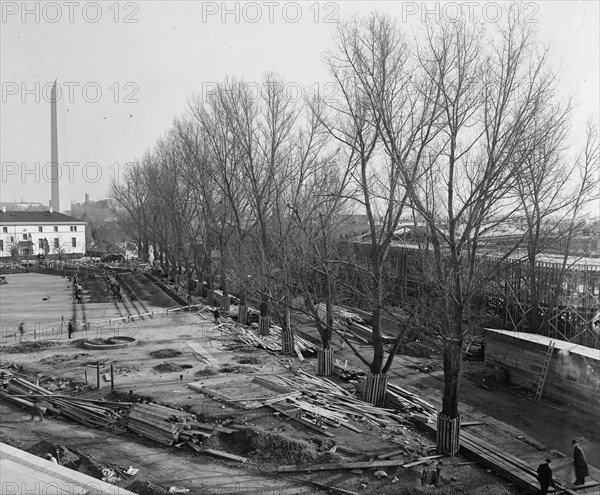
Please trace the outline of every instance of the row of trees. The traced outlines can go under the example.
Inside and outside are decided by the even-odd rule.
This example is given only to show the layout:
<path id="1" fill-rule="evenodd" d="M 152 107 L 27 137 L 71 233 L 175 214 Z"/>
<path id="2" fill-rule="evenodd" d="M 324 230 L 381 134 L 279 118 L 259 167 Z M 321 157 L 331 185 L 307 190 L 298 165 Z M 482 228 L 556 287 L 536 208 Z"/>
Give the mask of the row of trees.
<path id="1" fill-rule="evenodd" d="M 244 298 L 247 292 L 261 299 L 261 319 L 268 321 L 274 311 L 289 342 L 291 302 L 301 296 L 321 335 L 324 349 L 329 349 L 334 325 L 334 305 L 358 287 L 372 314 L 373 352 L 371 360 L 355 352 L 370 369 L 367 392 L 383 383 L 406 331 L 415 326 L 442 339 L 445 382 L 441 418 L 458 419 L 460 360 L 465 337 L 478 320 L 474 299 L 495 268 L 479 261 L 485 249 L 480 239 L 517 216 L 527 219 L 527 232 L 499 257 L 525 245 L 528 263 L 536 264 L 536 256 L 559 235 L 555 225 L 569 218 L 568 236 L 576 230 L 578 218 L 598 183 L 598 138 L 596 125 L 589 126 L 584 149 L 576 157 L 566 144 L 572 106 L 556 99 L 556 75 L 549 66 L 547 49 L 540 47 L 530 29 L 513 19 L 489 33 L 481 25 L 457 22 L 427 25 L 416 37 L 408 37 L 393 19 L 376 13 L 366 18 L 353 18 L 340 26 L 327 62 L 337 92 L 326 99 L 317 95 L 300 103 L 288 97 L 281 78 L 268 73 L 259 87 L 234 79 L 223 80 L 205 100 L 191 98 L 188 110 L 131 170 L 123 183 L 113 185 L 112 197 L 118 202 L 121 222 L 146 258 L 151 250 L 160 261 L 192 278 L 194 272 L 212 288 L 218 277 L 226 306 L 231 289 Z M 402 297 L 390 305 L 386 263 L 399 224 L 402 218 L 412 218 L 428 227 L 426 254 L 432 261 L 424 265 L 418 297 Z M 345 218 L 356 213 L 366 216 L 368 227 L 367 256 L 361 256 L 347 243 L 339 242 Z M 398 339 L 386 355 L 381 328 L 384 314 L 399 321 Z M 453 451 L 454 437 L 437 445 L 443 451 Z M 385 387 L 368 395 L 379 402 Z"/>

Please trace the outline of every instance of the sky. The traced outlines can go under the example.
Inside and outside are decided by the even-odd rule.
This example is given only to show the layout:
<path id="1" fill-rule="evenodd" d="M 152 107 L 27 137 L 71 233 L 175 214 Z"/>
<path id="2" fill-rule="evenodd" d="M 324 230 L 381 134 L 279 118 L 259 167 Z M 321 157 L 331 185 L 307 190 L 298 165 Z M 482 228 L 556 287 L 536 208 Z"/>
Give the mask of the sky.
<path id="1" fill-rule="evenodd" d="M 214 84 L 229 76 L 257 82 L 269 70 L 282 75 L 291 92 L 319 88 L 326 93 L 331 88 L 324 60 L 325 51 L 332 48 L 337 23 L 355 13 L 366 15 L 375 10 L 391 14 L 408 30 L 418 29 L 426 18 L 453 18 L 460 7 L 469 20 L 491 24 L 504 20 L 507 2 L 338 1 L 256 1 L 250 2 L 190 1 L 115 1 L 83 2 L 74 0 L 53 2 L 1 1 L 0 72 L 2 91 L 0 118 L 1 201 L 50 202 L 50 89 L 55 79 L 59 88 L 58 121 L 61 211 L 68 210 L 72 202 L 82 203 L 87 192 L 92 201 L 108 197 L 111 179 L 120 180 L 128 164 L 142 156 L 186 110 L 188 100 L 195 95 L 203 97 Z M 556 90 L 561 99 L 572 97 L 575 105 L 571 139 L 574 149 L 582 145 L 586 120 L 600 115 L 599 46 L 599 2 L 591 0 L 572 1 L 522 1 L 515 6 L 524 22 L 534 24 L 541 42 L 551 42 L 551 64 L 562 73 Z"/>

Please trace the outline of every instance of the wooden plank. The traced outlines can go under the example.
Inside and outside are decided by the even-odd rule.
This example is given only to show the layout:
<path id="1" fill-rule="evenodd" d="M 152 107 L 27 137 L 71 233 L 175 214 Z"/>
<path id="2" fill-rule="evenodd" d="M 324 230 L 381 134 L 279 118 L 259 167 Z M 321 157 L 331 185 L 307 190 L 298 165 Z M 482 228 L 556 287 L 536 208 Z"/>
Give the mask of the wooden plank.
<path id="1" fill-rule="evenodd" d="M 302 418 L 297 418 L 294 413 L 285 410 L 273 404 L 269 404 L 268 406 L 280 413 L 305 426 L 311 429 L 329 437 L 336 437 L 333 433 L 326 431 L 312 423 Z"/>
<path id="2" fill-rule="evenodd" d="M 197 342 L 190 341 L 186 341 L 186 343 L 191 349 L 196 357 L 205 362 L 210 366 L 217 367 L 220 365 L 219 361 L 214 358 L 206 348 Z"/>
<path id="3" fill-rule="evenodd" d="M 201 452 L 202 450 L 199 446 L 192 442 L 192 441 L 189 440 L 184 443 L 187 445 L 197 452 Z"/>
<path id="4" fill-rule="evenodd" d="M 431 460 L 438 459 L 444 457 L 443 455 L 432 455 L 434 456 L 429 456 L 421 458 L 416 461 L 407 464 L 403 464 L 402 467 L 404 468 L 408 468 L 416 466 L 430 461 Z"/>
<path id="5" fill-rule="evenodd" d="M 213 449 L 204 449 L 203 452 L 204 453 L 219 457 L 225 458 L 231 460 L 233 460 L 244 463 L 247 461 L 247 458 L 228 453 Z"/>
<path id="6" fill-rule="evenodd" d="M 297 465 L 285 466 L 281 466 L 278 468 L 278 472 L 301 472 L 306 471 L 310 472 L 315 471 L 340 470 L 349 469 L 363 469 L 387 467 L 396 466 L 400 466 L 404 464 L 404 460 L 381 460 L 379 461 L 369 461 L 355 462 L 331 464 L 317 464 L 305 466 Z"/>
<path id="7" fill-rule="evenodd" d="M 212 425 L 208 425 L 196 422 L 190 422 L 188 423 L 195 427 L 193 428 L 198 428 L 206 430 L 219 432 L 229 434 L 236 432 L 238 430 L 221 426 Z"/>
<path id="8" fill-rule="evenodd" d="M 404 448 L 401 449 L 395 450 L 390 452 L 384 453 L 377 456 L 380 459 L 386 459 L 399 455 L 406 453 Z"/>

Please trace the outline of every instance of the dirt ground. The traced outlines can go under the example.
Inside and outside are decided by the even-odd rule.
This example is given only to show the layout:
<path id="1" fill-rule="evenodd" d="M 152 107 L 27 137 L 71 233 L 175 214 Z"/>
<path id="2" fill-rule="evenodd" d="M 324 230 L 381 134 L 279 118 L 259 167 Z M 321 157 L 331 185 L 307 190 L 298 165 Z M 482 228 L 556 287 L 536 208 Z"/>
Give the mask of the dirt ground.
<path id="1" fill-rule="evenodd" d="M 148 300 L 118 302 L 105 297 L 102 284 L 84 284 L 84 308 L 74 308 L 68 281 L 59 276 L 32 274 L 11 274 L 0 290 L 2 333 L 1 365 L 13 363 L 31 380 L 38 379 L 42 387 L 83 397 L 134 400 L 150 399 L 172 407 L 182 408 L 212 422 L 247 426 L 245 435 L 213 437 L 207 446 L 249 458 L 245 464 L 221 460 L 182 449 L 164 447 L 126 431 L 93 430 L 64 419 L 50 418 L 43 424 L 29 421 L 29 414 L 11 405 L 1 404 L 2 423 L 0 439 L 26 449 L 43 440 L 90 454 L 100 465 L 126 468 L 130 465 L 141 470 L 135 477 L 121 482 L 151 483 L 161 487 L 182 486 L 194 493 L 319 493 L 325 487 L 359 493 L 388 494 L 453 493 L 518 495 L 519 489 L 462 456 L 442 459 L 441 471 L 444 482 L 441 487 L 421 486 L 422 465 L 409 469 L 398 467 L 386 468 L 386 478 L 375 478 L 376 468 L 358 471 L 341 470 L 282 476 L 276 473 L 277 466 L 312 461 L 318 463 L 368 460 L 381 453 L 404 447 L 408 461 L 430 453 L 435 440 L 412 425 L 400 425 L 384 428 L 357 423 L 360 433 L 337 427 L 334 439 L 325 438 L 291 421 L 285 421 L 266 408 L 244 410 L 213 399 L 188 387 L 190 383 L 214 384 L 257 375 L 274 380 L 299 368 L 316 375 L 316 357 L 307 357 L 304 361 L 245 346 L 228 333 L 217 330 L 209 313 L 178 312 L 165 315 L 152 292 L 136 280 L 138 294 L 148 294 Z M 556 478 L 566 484 L 572 481 L 570 439 L 578 438 L 593 467 L 600 467 L 600 418 L 583 415 L 563 404 L 532 401 L 532 394 L 495 381 L 493 372 L 480 362 L 466 362 L 461 384 L 462 421 L 478 421 L 484 424 L 469 427 L 469 431 L 536 467 L 547 457 L 552 458 Z M 393 366 L 391 381 L 439 407 L 443 380 L 439 357 L 398 355 Z M 96 351 L 81 346 L 84 339 L 126 336 L 137 338 L 137 345 L 121 349 Z M 73 311 L 91 323 L 86 330 L 79 328 L 73 340 L 59 330 L 61 316 L 70 317 Z M 115 393 L 111 393 L 110 384 L 103 380 L 96 391 L 96 364 L 104 375 L 112 364 L 115 374 Z M 358 367 L 358 360 L 335 339 L 336 358 Z M 111 318 L 135 314 L 156 311 L 155 316 L 126 322 L 106 322 Z M 198 360 L 188 342 L 200 344 L 210 356 L 210 362 Z M 26 322 L 26 344 L 17 342 L 16 322 Z M 600 493 L 593 487 L 578 493 Z M 595 469 L 591 477 L 600 480 Z"/>

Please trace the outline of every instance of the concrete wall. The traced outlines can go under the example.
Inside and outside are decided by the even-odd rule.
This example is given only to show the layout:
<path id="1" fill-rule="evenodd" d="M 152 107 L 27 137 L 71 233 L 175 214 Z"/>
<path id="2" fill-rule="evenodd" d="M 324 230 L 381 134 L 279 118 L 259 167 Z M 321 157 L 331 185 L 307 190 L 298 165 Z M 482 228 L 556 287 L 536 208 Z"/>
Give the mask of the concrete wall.
<path id="1" fill-rule="evenodd" d="M 556 344 L 549 365 L 548 373 L 543 391 L 543 397 L 553 399 L 593 414 L 600 414 L 600 351 L 553 339 Z M 508 371 L 510 382 L 535 392 L 537 388 L 550 338 L 535 335 L 485 329 L 485 363 L 490 366 L 503 368 Z"/>

